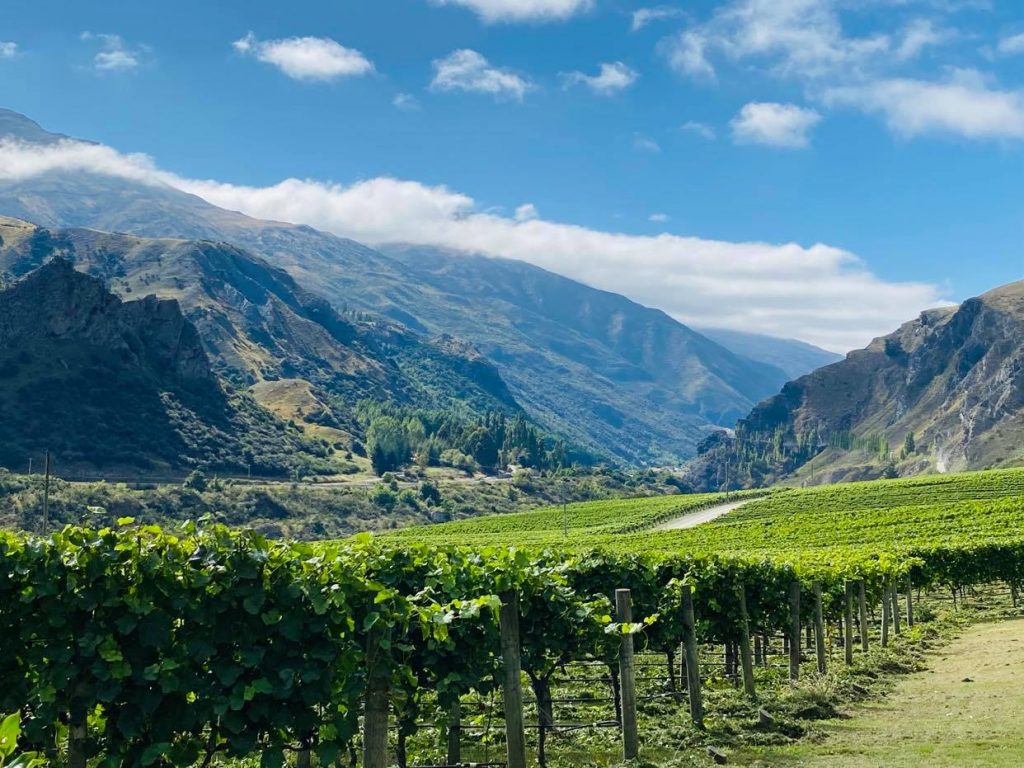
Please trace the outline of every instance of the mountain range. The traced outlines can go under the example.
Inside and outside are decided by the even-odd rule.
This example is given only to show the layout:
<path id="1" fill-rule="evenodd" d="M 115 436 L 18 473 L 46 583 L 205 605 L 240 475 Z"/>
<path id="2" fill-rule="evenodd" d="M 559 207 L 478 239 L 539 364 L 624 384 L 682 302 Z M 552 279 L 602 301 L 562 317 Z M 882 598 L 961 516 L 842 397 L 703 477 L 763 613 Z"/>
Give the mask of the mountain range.
<path id="1" fill-rule="evenodd" d="M 175 188 L 100 173 L 51 171 L 23 179 L 0 181 L 0 213 L 37 225 L 32 254 L 6 248 L 0 267 L 12 278 L 69 249 L 76 267 L 102 279 L 122 298 L 150 294 L 178 300 L 186 317 L 195 324 L 216 373 L 284 416 L 295 416 L 295 397 L 305 404 L 300 415 L 331 413 L 328 420 L 349 437 L 358 430 L 351 409 L 360 397 L 441 408 L 467 403 L 470 410 L 523 411 L 549 432 L 594 455 L 626 463 L 676 463 L 693 455 L 698 444 L 719 427 L 730 425 L 793 376 L 830 359 L 829 353 L 785 340 L 760 340 L 735 334 L 704 335 L 663 313 L 522 262 L 402 244 L 373 248 L 304 226 L 255 219 L 217 207 Z M 68 140 L 15 113 L 0 110 L 0 137 L 33 145 Z"/>
<path id="2" fill-rule="evenodd" d="M 1017 465 L 1024 462 L 1024 280 L 1005 285 L 956 306 L 930 310 L 842 360 L 787 383 L 778 394 L 758 405 L 737 425 L 734 437 L 721 432 L 706 440 L 689 471 L 696 487 L 711 488 L 762 485 L 785 479 L 802 482 L 825 482 Z"/>

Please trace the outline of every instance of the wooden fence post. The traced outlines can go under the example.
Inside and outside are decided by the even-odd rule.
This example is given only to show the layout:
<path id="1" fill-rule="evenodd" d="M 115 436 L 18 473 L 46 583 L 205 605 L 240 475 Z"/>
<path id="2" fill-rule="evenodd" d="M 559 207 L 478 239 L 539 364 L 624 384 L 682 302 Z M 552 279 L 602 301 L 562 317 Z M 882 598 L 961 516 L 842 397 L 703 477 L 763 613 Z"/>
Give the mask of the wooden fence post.
<path id="1" fill-rule="evenodd" d="M 682 585 L 682 599 L 684 634 L 684 642 L 688 696 L 692 721 L 700 729 L 704 729 L 701 683 L 692 593 L 692 587 L 688 585 Z"/>
<path id="2" fill-rule="evenodd" d="M 868 619 L 865 581 L 861 578 L 858 582 L 859 620 L 861 640 L 862 652 L 867 653 L 869 649 L 868 628 Z"/>
<path id="3" fill-rule="evenodd" d="M 457 696 L 449 706 L 448 719 L 447 742 L 447 750 L 446 761 L 448 765 L 458 765 L 461 761 L 461 743 L 460 739 L 461 733 L 461 707 L 459 698 Z"/>
<path id="4" fill-rule="evenodd" d="M 901 616 L 898 595 L 898 588 L 895 581 L 894 582 L 891 591 L 893 624 L 895 634 L 898 635 L 901 633 Z"/>
<path id="5" fill-rule="evenodd" d="M 793 582 L 790 586 L 789 595 L 791 626 L 790 625 L 789 660 L 789 673 L 791 684 L 795 684 L 799 678 L 801 651 L 801 633 L 800 606 L 801 586 L 799 582 Z"/>
<path id="6" fill-rule="evenodd" d="M 526 759 L 521 682 L 521 670 L 519 648 L 519 601 L 516 591 L 508 591 L 502 595 L 499 620 L 503 666 L 503 693 L 506 725 L 507 763 L 508 768 L 526 768 Z"/>
<path id="7" fill-rule="evenodd" d="M 637 758 L 639 753 L 639 739 L 637 727 L 635 673 L 633 639 L 632 634 L 624 634 L 620 637 L 619 660 L 621 696 L 622 696 L 622 731 L 624 760 L 629 761 Z M 629 589 L 617 589 L 615 593 L 616 614 L 619 622 L 625 624 L 632 623 L 631 594 Z"/>
<path id="8" fill-rule="evenodd" d="M 68 768 L 86 768 L 87 763 L 86 752 L 86 742 L 88 738 L 87 718 L 86 707 L 80 703 L 76 702 L 71 704 L 69 714 L 67 757 Z"/>
<path id="9" fill-rule="evenodd" d="M 755 686 L 752 657 L 749 618 L 745 593 L 745 585 L 740 584 L 738 588 L 738 595 L 741 618 L 740 659 L 741 663 L 744 689 L 746 696 L 755 697 Z"/>
<path id="10" fill-rule="evenodd" d="M 363 768 L 386 768 L 388 731 L 390 674 L 387 665 L 382 663 L 384 633 L 380 623 L 369 630 L 367 638 L 367 685 L 365 702 L 363 742 Z M 304 750 L 307 756 L 309 750 Z"/>
<path id="11" fill-rule="evenodd" d="M 887 584 L 884 584 L 882 590 L 882 616 L 881 639 L 881 645 L 887 648 L 889 639 L 890 605 L 890 590 Z"/>
<path id="12" fill-rule="evenodd" d="M 815 603 L 815 614 L 814 619 L 817 663 L 818 670 L 820 674 L 826 673 L 826 652 L 824 631 L 822 586 L 821 582 L 814 582 L 813 588 Z"/>
<path id="13" fill-rule="evenodd" d="M 908 627 L 914 627 L 913 604 L 913 597 L 912 593 L 913 587 L 912 580 L 908 576 L 906 584 L 906 600 L 907 622 Z"/>
<path id="14" fill-rule="evenodd" d="M 853 604 L 854 598 L 852 582 L 845 582 L 845 589 L 844 622 L 844 647 L 845 661 L 846 665 L 852 665 L 853 661 Z"/>

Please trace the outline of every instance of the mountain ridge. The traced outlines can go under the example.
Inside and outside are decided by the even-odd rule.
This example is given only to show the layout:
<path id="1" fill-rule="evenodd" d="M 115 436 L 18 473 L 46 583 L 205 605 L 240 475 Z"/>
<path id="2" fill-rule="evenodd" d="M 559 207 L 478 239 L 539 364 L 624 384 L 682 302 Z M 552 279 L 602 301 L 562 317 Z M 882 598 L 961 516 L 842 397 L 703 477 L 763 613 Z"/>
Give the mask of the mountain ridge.
<path id="1" fill-rule="evenodd" d="M 421 334 L 460 336 L 494 362 L 515 398 L 534 419 L 586 449 L 630 463 L 674 464 L 693 455 L 697 444 L 712 430 L 733 422 L 789 378 L 777 367 L 740 356 L 658 311 L 601 291 L 521 262 L 418 248 L 414 259 L 406 247 L 372 248 L 304 226 L 258 220 L 218 208 L 179 190 L 93 173 L 62 174 L 52 171 L 32 178 L 0 183 L 0 212 L 51 227 L 78 227 L 148 236 L 222 241 L 243 248 L 288 273 L 300 285 L 320 295 L 338 310 L 378 312 Z M 545 302 L 517 303 L 519 294 L 531 292 Z M 559 305 L 586 309 L 568 316 Z M 506 294 L 496 298 L 491 287 L 505 285 Z"/>
<path id="2" fill-rule="evenodd" d="M 733 438 L 720 434 L 706 441 L 689 471 L 697 487 L 762 485 L 788 478 L 802 482 L 824 482 L 1016 465 L 1024 462 L 1020 439 L 1024 434 L 1024 280 L 998 287 L 957 306 L 925 311 L 889 335 L 874 339 L 866 348 L 849 353 L 846 358 L 786 384 L 778 394 L 761 403 L 739 422 Z"/>
<path id="3" fill-rule="evenodd" d="M 64 469 L 126 469 L 151 472 L 185 471 L 201 467 L 223 472 L 244 472 L 282 476 L 301 463 L 318 465 L 323 455 L 318 447 L 244 397 L 232 397 L 221 388 L 194 326 L 183 316 L 177 301 L 150 296 L 123 302 L 97 279 L 75 270 L 70 261 L 57 256 L 0 291 L 0 465 L 17 466 L 52 449 Z M 7 223 L 0 220 L 0 232 L 10 232 Z"/>

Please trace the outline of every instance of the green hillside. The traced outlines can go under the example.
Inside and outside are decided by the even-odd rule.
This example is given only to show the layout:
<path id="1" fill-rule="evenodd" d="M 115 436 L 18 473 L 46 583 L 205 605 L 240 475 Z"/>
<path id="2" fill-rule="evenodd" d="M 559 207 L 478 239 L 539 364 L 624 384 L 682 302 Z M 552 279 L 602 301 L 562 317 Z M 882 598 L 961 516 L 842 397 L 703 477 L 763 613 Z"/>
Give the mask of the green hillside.
<path id="1" fill-rule="evenodd" d="M 740 508 L 717 520 L 684 530 L 656 531 L 650 529 L 667 519 L 743 497 L 736 494 L 710 494 L 582 503 L 568 506 L 568 538 L 564 537 L 561 509 L 554 507 L 510 515 L 499 515 L 404 530 L 398 536 L 404 541 L 417 541 L 503 545 L 547 546 L 577 550 L 597 546 L 621 551 L 710 552 L 798 559 L 819 563 L 884 553 L 897 555 L 938 546 L 973 546 L 1024 538 L 1024 468 L 889 480 L 883 480 L 796 489 L 777 489 L 761 497 L 753 496 Z"/>

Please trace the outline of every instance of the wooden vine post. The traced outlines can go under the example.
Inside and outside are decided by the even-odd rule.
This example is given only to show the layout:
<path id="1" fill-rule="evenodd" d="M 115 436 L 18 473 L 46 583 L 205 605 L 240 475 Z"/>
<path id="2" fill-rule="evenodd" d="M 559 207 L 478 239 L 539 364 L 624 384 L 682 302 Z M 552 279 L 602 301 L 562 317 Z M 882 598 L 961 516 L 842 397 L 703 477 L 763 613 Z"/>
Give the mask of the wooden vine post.
<path id="1" fill-rule="evenodd" d="M 908 576 L 906 584 L 906 601 L 907 623 L 908 627 L 914 627 L 913 602 L 912 588 L 913 589 L 912 579 Z"/>
<path id="2" fill-rule="evenodd" d="M 795 684 L 799 678 L 801 651 L 801 635 L 800 600 L 801 586 L 799 582 L 793 582 L 790 586 L 789 594 L 790 616 L 789 661 L 789 675 L 791 684 Z"/>
<path id="3" fill-rule="evenodd" d="M 821 582 L 815 581 L 813 587 L 815 606 L 814 624 L 815 644 L 818 671 L 823 675 L 826 671 L 826 648 L 824 630 L 822 586 Z"/>
<path id="4" fill-rule="evenodd" d="M 857 582 L 858 590 L 859 614 L 859 622 L 862 650 L 865 654 L 869 650 L 868 627 L 868 618 L 865 581 L 862 579 Z"/>
<path id="5" fill-rule="evenodd" d="M 506 726 L 507 760 L 507 768 L 526 768 L 526 758 L 521 681 L 521 669 L 519 647 L 519 602 L 517 593 L 509 591 L 502 594 L 499 621 L 503 667 L 503 676 L 502 680 Z"/>
<path id="6" fill-rule="evenodd" d="M 447 740 L 447 750 L 446 761 L 448 765 L 456 765 L 461 763 L 460 737 L 461 733 L 461 707 L 459 698 L 457 696 L 449 706 L 448 717 Z"/>
<path id="7" fill-rule="evenodd" d="M 893 625 L 895 634 L 898 635 L 901 633 L 901 616 L 898 595 L 898 587 L 894 581 L 891 591 Z"/>
<path id="8" fill-rule="evenodd" d="M 619 656 L 620 684 L 622 703 L 622 723 L 623 755 L 625 761 L 637 759 L 639 752 L 639 741 L 636 706 L 636 690 L 633 639 L 632 634 L 622 634 L 620 638 Z M 632 624 L 631 594 L 629 589 L 617 589 L 615 593 L 616 610 L 618 621 L 623 624 Z"/>
<path id="9" fill-rule="evenodd" d="M 886 648 L 889 642 L 890 604 L 890 590 L 887 584 L 884 584 L 882 592 L 882 616 L 881 639 L 881 645 Z"/>
<path id="10" fill-rule="evenodd" d="M 70 707 L 68 730 L 68 738 L 67 761 L 68 768 L 86 768 L 87 763 L 86 752 L 86 743 L 88 738 L 87 717 L 86 707 L 80 701 L 74 701 Z"/>
<path id="11" fill-rule="evenodd" d="M 845 589 L 844 612 L 844 653 L 846 666 L 852 665 L 853 661 L 853 613 L 854 591 L 852 582 L 845 582 Z"/>
<path id="12" fill-rule="evenodd" d="M 746 599 L 745 585 L 741 584 L 738 588 L 738 597 L 740 613 L 740 658 L 742 671 L 744 691 L 747 696 L 754 697 L 756 692 L 754 679 L 749 618 Z"/>
<path id="13" fill-rule="evenodd" d="M 390 674 L 388 667 L 383 658 L 384 632 L 379 622 L 367 633 L 367 685 L 365 703 L 363 742 L 363 768 L 386 768 L 387 758 Z M 300 759 L 308 759 L 308 749 L 299 753 Z"/>
<path id="14" fill-rule="evenodd" d="M 684 631 L 684 651 L 688 694 L 691 717 L 694 724 L 700 729 L 704 729 L 701 683 L 692 593 L 692 587 L 684 584 L 681 589 Z"/>

